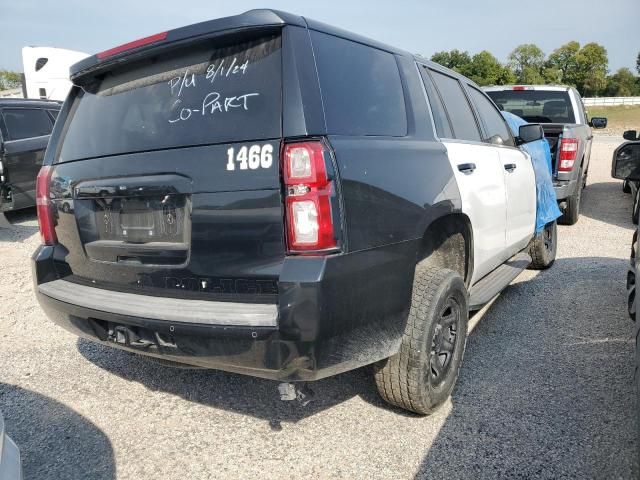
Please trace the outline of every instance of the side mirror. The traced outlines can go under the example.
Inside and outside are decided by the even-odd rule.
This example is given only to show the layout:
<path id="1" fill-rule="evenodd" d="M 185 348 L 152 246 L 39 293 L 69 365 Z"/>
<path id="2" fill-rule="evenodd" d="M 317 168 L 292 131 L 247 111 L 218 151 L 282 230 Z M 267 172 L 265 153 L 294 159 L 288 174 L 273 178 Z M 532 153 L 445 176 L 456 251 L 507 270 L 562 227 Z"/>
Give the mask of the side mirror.
<path id="1" fill-rule="evenodd" d="M 634 130 L 628 130 L 623 132 L 623 138 L 626 140 L 633 141 L 640 140 L 640 138 L 638 138 L 638 132 Z"/>
<path id="2" fill-rule="evenodd" d="M 516 144 L 519 145 L 539 140 L 544 138 L 544 132 L 541 125 L 537 124 L 529 124 L 525 125 L 521 125 L 519 128 L 519 133 L 516 139 Z"/>
<path id="3" fill-rule="evenodd" d="M 590 126 L 596 129 L 602 129 L 607 127 L 607 122 L 608 124 L 607 118 L 603 117 L 593 117 L 589 122 Z"/>
<path id="4" fill-rule="evenodd" d="M 628 142 L 621 145 L 614 151 L 612 162 L 612 177 L 618 179 L 626 179 L 634 181 L 640 181 L 640 141 Z"/>

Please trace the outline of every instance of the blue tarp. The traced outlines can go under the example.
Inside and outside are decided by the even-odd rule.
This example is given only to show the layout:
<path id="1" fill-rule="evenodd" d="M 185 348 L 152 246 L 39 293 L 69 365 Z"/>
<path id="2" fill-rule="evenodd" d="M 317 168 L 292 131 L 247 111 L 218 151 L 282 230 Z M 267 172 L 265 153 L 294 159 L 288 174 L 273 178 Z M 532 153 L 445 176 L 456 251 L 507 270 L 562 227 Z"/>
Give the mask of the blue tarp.
<path id="1" fill-rule="evenodd" d="M 547 224 L 552 222 L 562 215 L 557 203 L 557 200 L 552 181 L 552 160 L 550 148 L 548 141 L 544 138 L 538 141 L 527 143 L 522 145 L 522 149 L 528 153 L 531 157 L 536 179 L 537 202 L 536 221 L 536 225 L 535 234 L 540 233 Z M 520 126 L 528 123 L 524 119 L 503 110 L 502 114 L 512 130 L 514 136 L 518 136 Z"/>

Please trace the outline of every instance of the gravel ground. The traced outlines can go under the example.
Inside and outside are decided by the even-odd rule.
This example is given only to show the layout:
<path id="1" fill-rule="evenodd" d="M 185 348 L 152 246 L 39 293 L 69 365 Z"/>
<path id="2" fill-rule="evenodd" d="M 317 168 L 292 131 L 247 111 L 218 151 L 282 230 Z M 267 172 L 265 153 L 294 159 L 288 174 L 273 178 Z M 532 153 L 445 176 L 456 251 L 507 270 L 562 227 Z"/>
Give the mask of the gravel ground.
<path id="1" fill-rule="evenodd" d="M 81 340 L 48 322 L 32 294 L 29 258 L 39 241 L 34 211 L 12 214 L 13 229 L 0 231 L 0 298 L 3 306 L 0 324 L 0 403 L 9 433 L 21 448 L 26 479 L 261 478 L 630 478 L 638 473 L 632 325 L 625 312 L 625 273 L 632 234 L 630 198 L 622 193 L 620 183 L 609 178 L 611 153 L 621 138 L 598 137 L 593 148 L 592 163 L 579 224 L 560 228 L 558 260 L 548 272 L 524 272 L 484 314 L 469 337 L 465 362 L 453 398 L 434 416 L 421 418 L 385 406 L 377 396 L 369 369 L 358 370 L 313 384 L 317 399 L 306 408 L 278 401 L 275 383 L 221 372 L 176 370 L 156 365 L 136 356 Z"/>

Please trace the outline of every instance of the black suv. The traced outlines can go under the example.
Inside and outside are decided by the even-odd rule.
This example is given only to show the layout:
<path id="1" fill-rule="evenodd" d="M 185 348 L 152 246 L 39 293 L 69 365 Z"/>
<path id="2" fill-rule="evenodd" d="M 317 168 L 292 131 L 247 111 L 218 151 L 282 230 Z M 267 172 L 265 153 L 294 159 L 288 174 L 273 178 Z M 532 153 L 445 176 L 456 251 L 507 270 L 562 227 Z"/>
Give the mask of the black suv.
<path id="1" fill-rule="evenodd" d="M 38 181 L 38 214 L 44 244 L 33 255 L 33 269 L 38 299 L 51 319 L 75 333 L 109 345 L 166 360 L 289 382 L 313 380 L 374 363 L 379 393 L 390 402 L 416 412 L 429 413 L 449 396 L 457 377 L 466 341 L 468 311 L 485 305 L 525 267 L 547 268 L 555 260 L 555 221 L 535 236 L 536 188 L 531 159 L 517 146 L 542 138 L 540 125 L 523 125 L 515 138 L 494 103 L 471 80 L 406 52 L 293 14 L 259 10 L 153 35 L 95 55 L 72 66 L 73 87 L 56 124 Z"/>
<path id="2" fill-rule="evenodd" d="M 23 99 L 0 99 L 0 215 L 7 211 L 36 206 L 35 184 L 37 175 L 42 165 L 45 150 L 56 119 L 61 107 L 60 102 Z"/>

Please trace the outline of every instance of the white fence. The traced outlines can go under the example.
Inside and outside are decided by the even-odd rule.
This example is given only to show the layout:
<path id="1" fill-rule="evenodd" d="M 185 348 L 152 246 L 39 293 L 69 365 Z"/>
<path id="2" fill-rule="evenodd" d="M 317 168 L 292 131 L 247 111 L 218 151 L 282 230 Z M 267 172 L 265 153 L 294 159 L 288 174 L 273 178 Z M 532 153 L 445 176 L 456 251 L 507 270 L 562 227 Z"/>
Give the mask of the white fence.
<path id="1" fill-rule="evenodd" d="M 585 106 L 605 106 L 628 105 L 640 105 L 640 97 L 592 97 L 590 98 L 583 98 Z"/>

